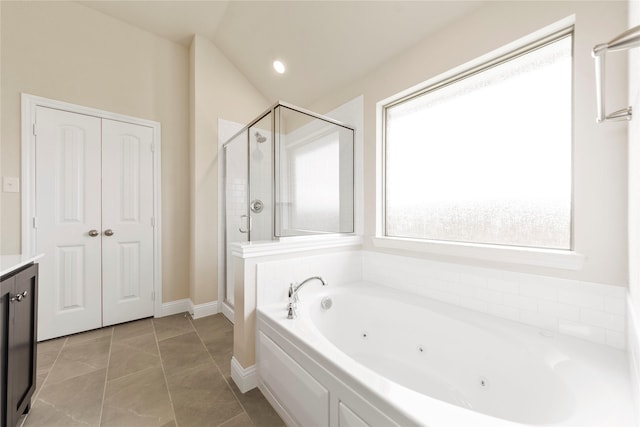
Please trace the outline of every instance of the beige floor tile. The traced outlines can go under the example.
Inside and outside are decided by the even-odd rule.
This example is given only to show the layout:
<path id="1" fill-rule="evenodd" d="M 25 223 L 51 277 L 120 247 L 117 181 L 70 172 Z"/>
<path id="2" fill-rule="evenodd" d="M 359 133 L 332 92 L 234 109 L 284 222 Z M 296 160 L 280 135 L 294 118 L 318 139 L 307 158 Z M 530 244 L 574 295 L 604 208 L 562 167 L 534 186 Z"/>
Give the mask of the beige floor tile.
<path id="1" fill-rule="evenodd" d="M 38 343 L 36 347 L 37 353 L 37 373 L 40 374 L 47 373 L 53 365 L 64 345 L 66 341 L 66 337 L 57 339 L 45 341 Z"/>
<path id="2" fill-rule="evenodd" d="M 39 393 L 37 399 L 32 404 L 32 408 L 25 420 L 24 427 L 47 426 L 86 425 L 96 426 L 99 424 L 106 370 L 102 369 L 91 373 L 74 377 L 52 385 L 46 384 Z"/>
<path id="3" fill-rule="evenodd" d="M 242 413 L 218 426 L 221 427 L 255 427 L 251 420 L 246 413 L 247 412 L 242 412 Z"/>
<path id="4" fill-rule="evenodd" d="M 151 329 L 151 332 L 147 334 L 118 339 L 114 339 L 112 342 L 113 345 L 117 344 L 118 345 L 136 349 L 143 352 L 155 355 L 159 355 L 158 346 L 155 335 Z"/>
<path id="5" fill-rule="evenodd" d="M 63 337 L 61 338 L 53 339 L 45 341 L 39 342 L 37 343 L 37 347 L 38 351 L 60 351 L 64 345 L 67 340 L 67 337 Z"/>
<path id="6" fill-rule="evenodd" d="M 152 319 L 158 341 L 177 336 L 186 333 L 193 332 L 193 327 L 187 313 L 179 314 L 165 317 Z"/>
<path id="7" fill-rule="evenodd" d="M 119 427 L 126 426 L 163 426 L 175 419 L 162 368 L 150 368 L 139 372 L 107 382 L 102 417 L 102 425 Z"/>
<path id="8" fill-rule="evenodd" d="M 231 380 L 230 384 L 234 393 L 238 398 L 241 404 L 256 427 L 283 427 L 284 423 L 280 417 L 275 411 L 258 388 L 254 388 L 246 393 L 242 394 L 237 387 Z"/>
<path id="9" fill-rule="evenodd" d="M 147 318 L 114 326 L 113 335 L 113 343 L 119 342 L 122 340 L 128 340 L 144 335 L 153 334 L 154 331 L 153 326 L 153 322 L 151 318 Z"/>
<path id="10" fill-rule="evenodd" d="M 229 333 L 233 334 L 233 325 L 222 313 L 193 320 L 191 321 L 201 338 L 205 344 L 209 343 L 216 342 L 222 337 Z"/>
<path id="11" fill-rule="evenodd" d="M 173 375 L 167 375 L 167 380 L 176 415 L 177 424 L 181 427 L 216 426 L 239 415 L 243 410 L 224 379 L 218 371 L 214 363 L 202 364 L 193 368 L 185 368 L 173 373 Z"/>
<path id="12" fill-rule="evenodd" d="M 89 373 L 98 370 L 106 368 L 108 360 L 111 341 L 111 335 L 70 345 L 65 345 L 52 368 L 50 370 L 47 379 L 47 384 L 61 382 L 69 378 Z"/>
<path id="13" fill-rule="evenodd" d="M 68 336 L 66 341 L 65 347 L 78 344 L 87 342 L 92 340 L 101 339 L 105 337 L 111 337 L 113 331 L 113 327 L 106 327 L 102 328 L 93 330 Z"/>
<path id="14" fill-rule="evenodd" d="M 162 362 L 165 370 L 168 376 L 173 374 L 177 370 L 184 368 L 196 367 L 201 364 L 211 363 L 212 359 L 196 333 L 192 332 L 163 340 L 158 343 Z"/>
<path id="15" fill-rule="evenodd" d="M 132 426 L 184 427 L 188 426 L 261 427 L 280 427 L 285 425 L 257 389 L 242 395 L 230 377 L 230 363 L 233 351 L 233 325 L 221 314 L 193 320 L 183 314 L 156 319 L 145 319 L 72 336 L 38 343 L 38 372 L 31 413 L 23 418 L 25 427 L 54 426 L 98 425 L 100 418 L 95 416 L 96 409 L 102 405 L 102 425 L 125 427 Z"/>
<path id="16" fill-rule="evenodd" d="M 34 391 L 34 393 L 32 397 L 32 401 L 36 401 L 34 400 L 37 399 L 39 391 L 40 391 L 47 377 L 47 373 L 40 373 L 36 375 L 36 387 Z"/>
<path id="17" fill-rule="evenodd" d="M 107 378 L 111 380 L 143 370 L 152 367 L 161 367 L 161 363 L 153 334 L 142 337 L 152 337 L 155 352 L 146 351 L 144 346 L 138 348 L 133 346 L 114 343 L 112 345 Z"/>

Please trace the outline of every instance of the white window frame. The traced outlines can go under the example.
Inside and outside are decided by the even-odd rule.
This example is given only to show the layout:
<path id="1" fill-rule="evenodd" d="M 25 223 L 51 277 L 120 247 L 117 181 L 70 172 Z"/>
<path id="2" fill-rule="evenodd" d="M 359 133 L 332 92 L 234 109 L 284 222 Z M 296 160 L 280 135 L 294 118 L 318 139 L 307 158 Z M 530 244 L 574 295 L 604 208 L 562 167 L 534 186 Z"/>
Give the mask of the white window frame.
<path id="1" fill-rule="evenodd" d="M 385 183 L 385 148 L 384 144 L 385 108 L 400 100 L 461 77 L 466 74 L 470 74 L 492 63 L 498 63 L 511 56 L 515 56 L 520 51 L 527 51 L 532 45 L 539 44 L 542 40 L 556 38 L 563 32 L 572 32 L 575 19 L 571 16 L 489 53 L 381 101 L 376 104 L 376 235 L 371 239 L 375 248 L 407 251 L 433 255 L 532 266 L 549 267 L 568 270 L 581 270 L 587 257 L 575 251 L 573 244 L 574 195 L 572 190 L 572 203 L 571 250 L 511 246 L 501 245 L 393 237 L 385 236 L 385 201 L 384 197 Z"/>

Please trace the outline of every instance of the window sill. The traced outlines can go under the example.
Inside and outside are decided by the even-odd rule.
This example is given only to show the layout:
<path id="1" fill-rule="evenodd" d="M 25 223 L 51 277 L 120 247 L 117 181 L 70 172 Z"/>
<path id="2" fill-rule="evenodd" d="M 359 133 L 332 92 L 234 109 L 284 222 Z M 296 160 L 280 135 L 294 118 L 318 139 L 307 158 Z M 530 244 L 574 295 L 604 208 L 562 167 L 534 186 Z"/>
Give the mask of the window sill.
<path id="1" fill-rule="evenodd" d="M 490 245 L 440 241 L 421 240 L 404 238 L 382 237 L 372 237 L 373 246 L 380 248 L 400 250 L 479 260 L 503 263 L 547 267 L 566 270 L 581 270 L 587 257 L 579 253 L 571 251 Z"/>

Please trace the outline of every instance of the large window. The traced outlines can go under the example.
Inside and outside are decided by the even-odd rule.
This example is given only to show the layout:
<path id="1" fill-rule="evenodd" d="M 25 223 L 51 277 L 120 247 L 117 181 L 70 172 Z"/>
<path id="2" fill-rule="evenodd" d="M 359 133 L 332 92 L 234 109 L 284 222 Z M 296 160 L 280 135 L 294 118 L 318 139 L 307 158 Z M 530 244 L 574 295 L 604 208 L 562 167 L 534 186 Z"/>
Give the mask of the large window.
<path id="1" fill-rule="evenodd" d="M 420 92 L 386 105 L 383 110 L 385 137 L 385 214 L 384 223 L 386 236 L 450 241 L 560 249 L 571 249 L 572 167 L 572 32 L 566 32 L 426 88 Z"/>

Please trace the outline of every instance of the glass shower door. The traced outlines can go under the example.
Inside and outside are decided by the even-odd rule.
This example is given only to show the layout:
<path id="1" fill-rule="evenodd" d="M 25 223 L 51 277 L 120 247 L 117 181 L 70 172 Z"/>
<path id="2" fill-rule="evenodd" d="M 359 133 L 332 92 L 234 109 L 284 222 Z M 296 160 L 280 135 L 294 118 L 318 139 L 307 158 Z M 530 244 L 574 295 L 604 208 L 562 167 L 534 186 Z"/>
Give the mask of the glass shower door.
<path id="1" fill-rule="evenodd" d="M 251 229 L 249 241 L 257 241 L 272 240 L 274 236 L 273 229 L 273 184 L 274 180 L 273 165 L 272 113 L 269 113 L 249 128 L 249 201 Z"/>
<path id="2" fill-rule="evenodd" d="M 234 306 L 234 279 L 233 258 L 231 254 L 232 243 L 240 243 L 249 241 L 249 234 L 251 223 L 248 200 L 249 183 L 247 131 L 246 130 L 234 138 L 231 142 L 225 145 L 224 152 L 225 204 L 225 271 L 225 303 L 232 307 Z"/>

